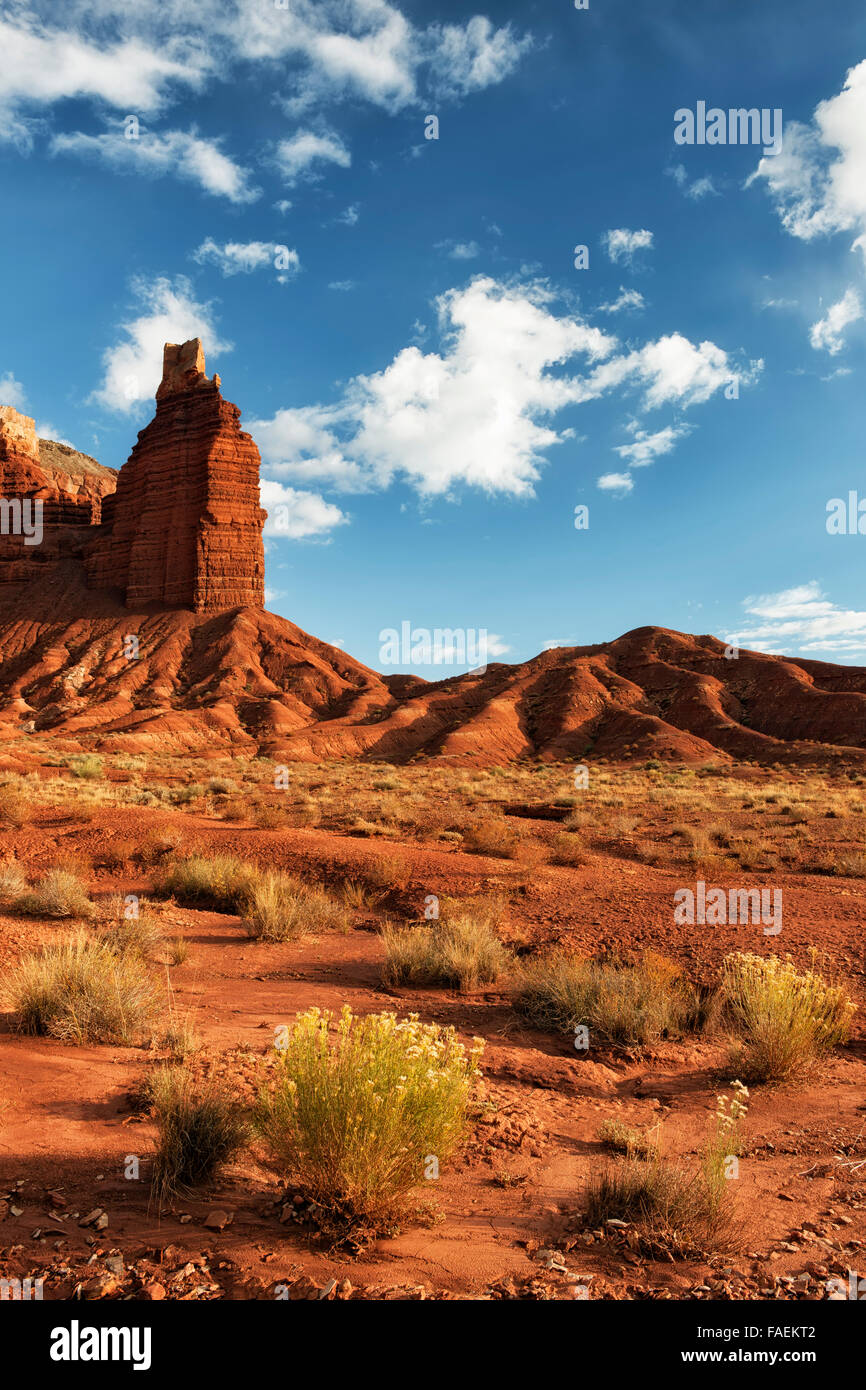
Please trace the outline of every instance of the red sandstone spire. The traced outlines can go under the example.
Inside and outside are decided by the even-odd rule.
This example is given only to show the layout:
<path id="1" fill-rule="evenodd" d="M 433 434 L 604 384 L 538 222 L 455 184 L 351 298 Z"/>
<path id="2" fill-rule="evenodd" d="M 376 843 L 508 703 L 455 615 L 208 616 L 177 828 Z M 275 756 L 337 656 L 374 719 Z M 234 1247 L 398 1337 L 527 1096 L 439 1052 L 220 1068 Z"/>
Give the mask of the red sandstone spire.
<path id="1" fill-rule="evenodd" d="M 105 533 L 94 544 L 86 561 L 90 587 L 122 587 L 128 607 L 155 603 L 170 607 L 186 607 L 198 612 L 264 604 L 264 561 L 262 529 L 266 514 L 259 506 L 259 453 L 251 437 L 239 428 L 240 409 L 221 397 L 218 377 L 207 379 L 201 341 L 195 338 L 181 345 L 165 344 L 163 377 L 156 394 L 156 416 L 143 431 L 118 477 L 116 496 L 104 505 Z"/>

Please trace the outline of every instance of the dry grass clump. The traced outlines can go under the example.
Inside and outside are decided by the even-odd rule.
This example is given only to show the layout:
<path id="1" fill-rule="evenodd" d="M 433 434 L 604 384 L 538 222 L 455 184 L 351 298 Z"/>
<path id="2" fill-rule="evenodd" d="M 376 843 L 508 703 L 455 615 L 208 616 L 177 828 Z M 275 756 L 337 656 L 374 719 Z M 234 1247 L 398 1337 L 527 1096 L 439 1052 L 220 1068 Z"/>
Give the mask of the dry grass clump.
<path id="1" fill-rule="evenodd" d="M 521 967 L 514 1007 L 536 1027 L 569 1032 L 584 1024 L 598 1039 L 626 1045 L 641 1045 L 684 1034 L 696 1015 L 696 997 L 677 966 L 650 952 L 634 965 L 590 959 L 556 949 L 547 955 L 528 962 Z"/>
<path id="2" fill-rule="evenodd" d="M 469 990 L 492 983 L 502 976 L 510 964 L 511 956 L 495 932 L 496 910 L 487 905 L 470 905 L 448 912 L 443 920 L 408 927 L 384 926 L 381 935 L 385 950 L 383 981 L 390 986 L 405 984 L 439 984 Z"/>
<path id="3" fill-rule="evenodd" d="M 197 1088 L 187 1068 L 180 1066 L 162 1066 L 156 1072 L 149 1086 L 149 1102 L 159 1132 L 153 1168 L 151 1192 L 160 1207 L 182 1192 L 211 1181 L 221 1166 L 228 1162 L 242 1149 L 248 1138 L 248 1126 L 233 1099 L 214 1081 Z"/>
<path id="4" fill-rule="evenodd" d="M 67 763 L 69 770 L 74 777 L 84 780 L 93 780 L 101 778 L 104 772 L 103 759 L 97 755 L 89 754 L 82 754 L 68 758 Z"/>
<path id="5" fill-rule="evenodd" d="M 148 1028 L 159 1006 L 159 996 L 153 977 L 139 957 L 128 953 L 118 954 L 97 938 L 83 932 L 64 943 L 51 945 L 23 958 L 9 979 L 8 990 L 22 1031 L 76 1043 L 95 1042 L 133 1043 Z"/>
<path id="6" fill-rule="evenodd" d="M 598 1130 L 598 1139 L 611 1151 L 631 1157 L 647 1158 L 659 1151 L 659 1136 L 658 1129 L 652 1134 L 627 1125 L 621 1121 L 614 1119 L 606 1119 Z"/>
<path id="7" fill-rule="evenodd" d="M 182 830 L 173 826 L 165 826 L 150 830 L 132 856 L 138 863 L 151 865 L 160 862 L 170 855 L 178 853 L 185 837 Z"/>
<path id="8" fill-rule="evenodd" d="M 690 1169 L 664 1158 L 657 1141 L 610 1121 L 600 1136 L 607 1145 L 625 1153 L 625 1157 L 608 1162 L 590 1181 L 587 1191 L 587 1224 L 599 1227 L 610 1221 L 629 1223 L 635 1230 L 639 1246 L 650 1253 L 681 1257 L 697 1257 L 729 1247 L 733 1238 L 734 1204 L 727 1181 L 736 1175 L 735 1159 L 742 1149 L 741 1124 L 747 1112 L 748 1090 L 738 1081 L 733 1082 L 733 1097 L 719 1095 L 711 1129 L 698 1164 Z M 638 1147 L 632 1147 L 630 1139 L 636 1133 Z"/>
<path id="9" fill-rule="evenodd" d="M 855 1006 L 841 986 L 831 983 L 813 968 L 799 974 L 790 960 L 736 952 L 725 957 L 722 973 L 722 998 L 739 1037 L 734 1045 L 734 1058 L 739 1072 L 753 1080 L 781 1082 L 803 1076 L 823 1057 L 848 1038 Z"/>
<path id="10" fill-rule="evenodd" d="M 0 823 L 19 829 L 32 820 L 32 800 L 24 792 L 20 785 L 9 782 L 0 786 Z"/>
<path id="11" fill-rule="evenodd" d="M 22 915 L 38 917 L 90 919 L 95 910 L 81 881 L 74 872 L 66 869 L 56 868 L 46 873 L 35 886 L 19 894 L 13 903 L 14 911 Z"/>
<path id="12" fill-rule="evenodd" d="M 279 1061 L 274 1086 L 260 1098 L 256 1124 L 279 1174 L 338 1220 L 380 1227 L 396 1216 L 411 1190 L 426 1178 L 434 1178 L 465 1135 L 483 1044 L 477 1039 L 470 1050 L 459 1042 L 453 1030 L 420 1023 L 416 1015 L 400 1020 L 391 1012 L 359 1018 L 346 1006 L 334 1028 L 332 1014 L 313 1009 L 299 1016 Z"/>
<path id="13" fill-rule="evenodd" d="M 304 819 L 302 815 L 292 813 L 285 805 L 272 802 L 259 802 L 252 809 L 252 818 L 258 829 L 274 829 L 283 828 L 290 824 L 294 819 Z"/>
<path id="14" fill-rule="evenodd" d="M 582 867 L 589 861 L 586 851 L 579 838 L 573 833 L 563 832 L 555 836 L 552 842 L 550 862 L 555 865 L 574 867 Z"/>
<path id="15" fill-rule="evenodd" d="M 7 902 L 20 896 L 27 888 L 27 878 L 22 868 L 14 858 L 0 863 L 0 902 Z"/>
<path id="16" fill-rule="evenodd" d="M 101 940 L 118 955 L 129 954 L 146 961 L 157 961 L 162 959 L 165 949 L 165 940 L 158 920 L 145 903 L 131 902 L 119 894 L 110 900 L 105 918 L 100 927 L 99 935 Z"/>
<path id="17" fill-rule="evenodd" d="M 211 907 L 215 910 L 233 913 L 241 911 L 261 872 L 254 866 L 229 855 L 221 854 L 210 857 L 194 854 L 185 858 L 172 861 L 154 879 L 154 891 L 161 896 L 174 897 L 178 902 Z"/>
<path id="18" fill-rule="evenodd" d="M 345 906 L 319 886 L 306 884 L 292 875 L 276 872 L 257 873 L 246 892 L 241 912 L 244 925 L 250 937 L 265 941 L 279 941 L 296 940 L 308 934 L 330 929 L 348 930 L 348 919 Z"/>
<path id="19" fill-rule="evenodd" d="M 463 848 L 470 853 L 502 858 L 515 858 L 519 856 L 522 840 L 518 832 L 502 817 L 490 817 L 471 822 L 466 828 L 463 834 Z"/>

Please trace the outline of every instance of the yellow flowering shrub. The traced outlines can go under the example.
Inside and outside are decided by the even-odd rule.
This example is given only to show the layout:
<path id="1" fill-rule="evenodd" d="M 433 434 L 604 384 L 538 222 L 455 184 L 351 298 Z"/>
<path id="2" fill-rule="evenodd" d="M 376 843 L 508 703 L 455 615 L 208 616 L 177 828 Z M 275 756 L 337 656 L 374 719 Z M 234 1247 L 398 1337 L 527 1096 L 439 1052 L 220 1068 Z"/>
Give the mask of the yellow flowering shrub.
<path id="1" fill-rule="evenodd" d="M 392 1217 L 410 1191 L 426 1179 L 433 1179 L 459 1144 L 467 1128 L 469 1108 L 479 1077 L 478 1063 L 484 1046 L 479 1038 L 467 1049 L 452 1030 L 420 1022 L 416 1014 L 400 1020 L 393 1012 L 356 1017 L 347 1005 L 338 1019 L 314 1007 L 298 1017 L 280 1053 L 274 1086 L 259 1099 L 258 1128 L 279 1174 L 332 1214 L 351 1221 L 378 1222 Z"/>
<path id="2" fill-rule="evenodd" d="M 725 957 L 722 973 L 722 990 L 729 1014 L 739 1036 L 735 1051 L 738 1069 L 755 1080 L 783 1081 L 803 1074 L 818 1060 L 848 1038 L 855 1007 L 841 986 L 830 982 L 813 968 L 799 973 L 790 959 L 736 952 Z"/>

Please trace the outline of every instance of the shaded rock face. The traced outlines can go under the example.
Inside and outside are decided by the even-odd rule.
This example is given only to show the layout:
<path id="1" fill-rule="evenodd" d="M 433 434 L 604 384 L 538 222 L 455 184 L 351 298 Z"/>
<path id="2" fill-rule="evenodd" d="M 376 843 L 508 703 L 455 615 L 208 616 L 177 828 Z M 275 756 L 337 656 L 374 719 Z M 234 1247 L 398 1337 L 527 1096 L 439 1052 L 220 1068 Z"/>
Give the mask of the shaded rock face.
<path id="1" fill-rule="evenodd" d="M 67 445 L 37 437 L 34 421 L 10 407 L 0 407 L 0 584 L 23 582 L 45 575 L 46 567 L 56 564 L 61 555 L 74 550 L 76 536 L 101 522 L 103 501 L 115 491 L 117 473 Z"/>
<path id="2" fill-rule="evenodd" d="M 266 514 L 259 505 L 259 452 L 251 437 L 239 428 L 240 409 L 221 398 L 219 377 L 207 378 L 201 341 L 195 339 L 181 345 L 166 344 L 155 418 L 138 436 L 138 442 L 118 476 L 116 495 L 103 511 L 103 526 L 85 560 L 89 586 L 96 588 L 121 588 L 128 608 L 151 604 L 200 612 L 264 605 L 264 557 L 262 530 Z"/>

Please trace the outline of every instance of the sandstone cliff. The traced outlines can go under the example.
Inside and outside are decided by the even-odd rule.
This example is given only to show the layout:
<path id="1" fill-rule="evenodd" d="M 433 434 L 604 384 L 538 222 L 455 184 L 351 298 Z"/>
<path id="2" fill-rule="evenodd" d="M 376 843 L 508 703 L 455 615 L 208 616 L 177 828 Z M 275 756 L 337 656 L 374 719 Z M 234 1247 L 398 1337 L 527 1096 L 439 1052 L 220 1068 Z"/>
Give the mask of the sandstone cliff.
<path id="1" fill-rule="evenodd" d="M 23 582 L 42 576 L 62 555 L 75 549 L 75 540 L 90 533 L 81 530 L 101 523 L 103 501 L 115 491 L 117 474 L 86 455 L 58 442 L 37 438 L 34 421 L 10 407 L 0 407 L 0 584 Z M 38 521 L 38 538 L 33 534 Z"/>

